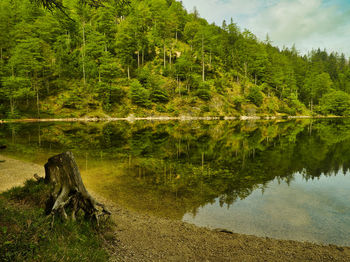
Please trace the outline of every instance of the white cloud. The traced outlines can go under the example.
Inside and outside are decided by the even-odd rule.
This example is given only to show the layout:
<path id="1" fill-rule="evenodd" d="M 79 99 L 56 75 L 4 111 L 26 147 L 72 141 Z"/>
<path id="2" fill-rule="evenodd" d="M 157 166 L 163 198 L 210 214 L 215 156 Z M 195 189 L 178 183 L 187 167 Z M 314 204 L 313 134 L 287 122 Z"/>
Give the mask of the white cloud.
<path id="1" fill-rule="evenodd" d="M 313 47 L 317 48 L 321 41 L 324 47 L 329 43 L 329 48 L 338 37 L 339 32 L 345 26 L 344 16 L 340 14 L 335 6 L 323 7 L 321 0 L 306 0 L 290 1 L 284 0 L 259 13 L 257 17 L 251 17 L 247 19 L 247 23 L 253 30 L 260 37 L 269 33 L 271 38 L 279 45 L 290 45 L 294 43 L 309 47 L 309 43 L 314 45 Z"/>
<path id="2" fill-rule="evenodd" d="M 224 19 L 229 21 L 231 17 L 242 29 L 246 28 L 256 34 L 260 39 L 264 39 L 267 33 L 275 44 L 281 47 L 286 46 L 291 46 L 295 43 L 297 48 L 303 53 L 305 53 L 313 48 L 325 48 L 331 51 L 343 52 L 350 57 L 350 26 L 349 13 L 346 9 L 348 5 L 336 0 L 329 1 L 326 5 L 325 0 L 228 0 L 216 0 L 212 1 L 208 0 L 183 0 L 184 6 L 191 11 L 195 5 L 201 16 L 216 24 L 220 25 Z"/>
<path id="3" fill-rule="evenodd" d="M 241 1 L 243 0 L 212 0 L 214 1 L 206 0 L 182 0 L 183 4 L 188 11 L 192 11 L 194 6 L 198 9 L 201 17 L 205 18 L 210 22 L 214 22 L 220 26 L 223 20 L 228 20 L 232 17 L 234 18 L 242 16 L 248 16 L 252 15 L 256 12 L 258 8 L 262 6 L 263 1 L 257 0 Z"/>

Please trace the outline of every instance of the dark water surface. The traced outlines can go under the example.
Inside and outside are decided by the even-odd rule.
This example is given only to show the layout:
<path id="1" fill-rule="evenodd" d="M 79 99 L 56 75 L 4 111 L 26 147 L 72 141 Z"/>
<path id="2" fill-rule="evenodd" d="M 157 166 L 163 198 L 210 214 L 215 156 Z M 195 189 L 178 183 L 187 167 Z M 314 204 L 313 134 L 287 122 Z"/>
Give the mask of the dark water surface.
<path id="1" fill-rule="evenodd" d="M 0 144 L 5 144 L 9 147 L 0 153 L 20 159 L 44 164 L 49 156 L 71 149 L 75 155 L 85 183 L 89 189 L 93 190 L 117 203 L 138 211 L 179 219 L 199 225 L 215 228 L 224 228 L 235 232 L 286 239 L 304 240 L 322 243 L 331 243 L 350 246 L 350 119 L 332 120 L 299 120 L 282 122 L 270 121 L 243 122 L 237 121 L 142 122 L 78 123 L 33 123 L 0 125 Z"/>

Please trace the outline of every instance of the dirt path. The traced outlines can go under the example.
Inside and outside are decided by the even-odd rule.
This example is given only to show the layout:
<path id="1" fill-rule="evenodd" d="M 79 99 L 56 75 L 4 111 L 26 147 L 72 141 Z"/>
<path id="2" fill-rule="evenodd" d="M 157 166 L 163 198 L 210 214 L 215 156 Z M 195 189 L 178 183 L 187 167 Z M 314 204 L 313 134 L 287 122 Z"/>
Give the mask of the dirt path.
<path id="1" fill-rule="evenodd" d="M 350 247 L 324 246 L 314 244 L 265 238 L 220 232 L 198 227 L 179 221 L 170 220 L 137 213 L 115 205 L 109 201 L 97 196 L 103 202 L 107 203 L 111 211 L 116 225 L 113 233 L 114 244 L 109 247 L 112 257 L 112 261 L 215 261 L 350 261 Z M 13 186 L 22 184 L 27 178 L 32 178 L 34 173 L 44 177 L 44 168 L 38 165 L 11 159 L 0 155 L 0 160 L 6 160 L 0 164 L 0 192 L 8 189 Z"/>

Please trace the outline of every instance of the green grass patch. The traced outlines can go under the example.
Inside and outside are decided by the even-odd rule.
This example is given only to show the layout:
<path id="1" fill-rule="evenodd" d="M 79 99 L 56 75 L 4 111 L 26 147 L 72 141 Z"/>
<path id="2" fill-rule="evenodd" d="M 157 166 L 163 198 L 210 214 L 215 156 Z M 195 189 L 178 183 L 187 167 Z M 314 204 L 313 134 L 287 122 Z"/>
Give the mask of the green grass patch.
<path id="1" fill-rule="evenodd" d="M 0 261 L 107 261 L 109 257 L 108 253 L 103 246 L 104 240 L 103 235 L 111 229 L 111 222 L 107 221 L 101 222 L 99 228 L 91 222 L 79 217 L 76 222 L 69 221 L 65 222 L 56 219 L 53 228 L 50 227 L 51 219 L 45 215 L 45 202 L 49 192 L 47 186 L 42 182 L 37 182 L 29 179 L 24 187 L 17 187 L 0 195 Z"/>

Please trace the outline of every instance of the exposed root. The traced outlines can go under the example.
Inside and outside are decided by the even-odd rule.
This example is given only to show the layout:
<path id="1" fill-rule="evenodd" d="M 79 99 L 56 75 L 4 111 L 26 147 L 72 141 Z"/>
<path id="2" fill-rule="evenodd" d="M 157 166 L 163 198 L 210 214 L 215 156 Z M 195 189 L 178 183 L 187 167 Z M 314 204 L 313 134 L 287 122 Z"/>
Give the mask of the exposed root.
<path id="1" fill-rule="evenodd" d="M 44 180 L 44 178 L 39 176 L 39 175 L 35 173 L 34 176 L 35 179 L 39 182 Z"/>

